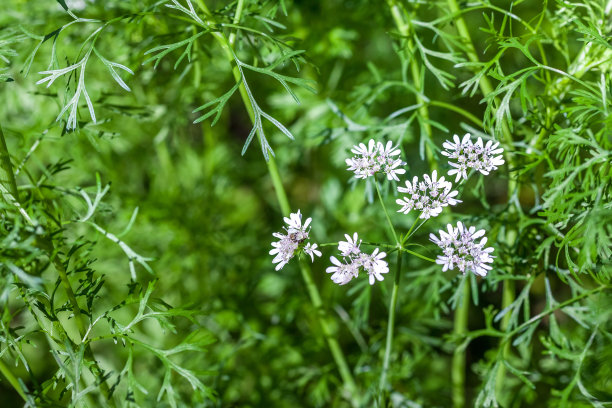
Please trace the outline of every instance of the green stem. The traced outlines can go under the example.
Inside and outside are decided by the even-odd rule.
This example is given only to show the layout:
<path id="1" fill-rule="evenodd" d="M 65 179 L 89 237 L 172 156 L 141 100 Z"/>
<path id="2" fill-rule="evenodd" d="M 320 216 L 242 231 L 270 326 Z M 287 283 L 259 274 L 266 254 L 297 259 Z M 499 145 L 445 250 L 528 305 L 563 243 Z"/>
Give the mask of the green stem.
<path id="1" fill-rule="evenodd" d="M 466 53 L 469 60 L 476 63 L 480 62 L 475 49 L 471 36 L 464 19 L 460 8 L 456 0 L 448 0 L 449 8 L 452 14 L 456 15 L 454 21 L 456 25 L 458 33 L 463 40 L 466 47 Z M 489 79 L 486 75 L 482 75 L 479 82 L 479 86 L 484 96 L 486 96 L 493 92 L 493 87 Z M 511 133 L 507 124 L 504 120 L 502 126 L 504 137 L 508 147 L 511 147 L 513 142 Z M 496 107 L 500 105 L 499 99 L 495 98 Z M 507 160 L 511 159 L 507 151 L 506 152 Z"/>
<path id="2" fill-rule="evenodd" d="M 56 253 L 53 257 L 53 264 L 58 273 L 60 277 L 61 282 L 66 292 L 71 305 L 75 320 L 79 333 L 79 344 L 82 339 L 86 331 L 86 328 L 82 313 L 74 292 L 71 286 L 67 273 L 65 266 L 58 257 Z"/>
<path id="3" fill-rule="evenodd" d="M 515 300 L 515 280 L 506 280 L 503 285 L 502 300 L 502 310 L 503 310 L 510 306 Z M 503 363 L 500 364 L 496 375 L 495 390 L 496 399 L 501 402 L 504 395 L 503 391 L 504 391 L 506 367 Z M 509 328 L 511 313 L 506 313 L 502 319 L 500 326 L 500 330 L 504 332 Z M 511 341 L 503 341 L 502 359 L 507 360 L 510 354 Z"/>
<path id="4" fill-rule="evenodd" d="M 398 249 L 397 262 L 397 269 L 395 273 L 389 308 L 389 313 L 387 325 L 387 331 L 385 347 L 385 351 L 383 359 L 383 365 L 379 385 L 381 393 L 386 385 L 388 371 L 390 363 L 390 358 L 392 350 L 392 346 L 394 333 L 395 319 L 398 297 L 401 274 L 402 262 L 402 244 L 399 239 L 389 215 L 385 204 L 381 194 L 378 182 L 375 180 L 374 182 L 379 200 L 384 212 L 391 231 L 396 243 L 396 248 Z"/>
<path id="5" fill-rule="evenodd" d="M 421 79 L 419 63 L 416 58 L 411 58 L 410 63 L 410 67 L 413 85 L 416 90 L 416 98 L 417 102 L 420 106 L 418 109 L 420 123 L 424 130 L 427 137 L 431 140 L 433 135 L 432 128 L 429 122 L 429 117 L 428 103 L 422 98 L 423 90 L 423 85 Z M 406 38 L 406 48 L 412 53 L 414 46 L 412 39 L 410 38 L 411 30 L 410 18 L 407 14 L 405 9 L 401 3 L 397 0 L 387 0 L 393 19 L 401 35 Z M 427 161 L 431 170 L 437 169 L 437 163 L 433 154 L 429 146 L 425 143 L 425 152 Z"/>
<path id="6" fill-rule="evenodd" d="M 27 398 L 26 394 L 18 380 L 9 368 L 0 357 L 0 371 L 8 381 L 21 397 L 25 401 L 27 402 Z"/>
<path id="7" fill-rule="evenodd" d="M 430 100 L 428 104 L 431 106 L 435 106 L 447 109 L 455 112 L 463 116 L 471 121 L 479 127 L 484 129 L 484 125 L 481 119 L 478 118 L 470 112 L 460 107 L 453 104 L 448 103 L 441 101 Z"/>
<path id="8" fill-rule="evenodd" d="M 17 186 L 9 153 L 4 135 L 1 124 L 0 125 L 0 183 L 5 186 L 8 186 L 8 190 L 14 198 L 12 200 L 8 199 L 7 201 L 11 204 L 14 202 L 19 202 L 19 195 Z"/>
<path id="9" fill-rule="evenodd" d="M 350 369 L 345 359 L 343 352 L 334 336 L 334 333 L 328 321 L 328 317 L 318 290 L 312 278 L 310 268 L 304 259 L 300 259 L 299 265 L 302 276 L 305 283 L 312 303 L 315 309 L 316 314 L 324 336 L 326 340 L 346 389 L 347 397 L 355 407 L 359 406 L 358 399 L 357 387 L 355 383 Z"/>
<path id="10" fill-rule="evenodd" d="M 603 285 L 596 288 L 581 294 L 556 305 L 556 306 L 551 308 L 532 317 L 527 321 L 523 323 L 517 327 L 509 333 L 505 334 L 504 338 L 506 342 L 510 342 L 513 336 L 517 335 L 527 328 L 532 324 L 554 313 L 555 312 L 592 295 L 602 291 L 612 289 L 612 285 Z"/>
<path id="11" fill-rule="evenodd" d="M 437 262 L 433 259 L 425 256 L 413 251 L 409 250 L 405 248 L 401 248 L 401 252 L 402 251 L 406 252 L 421 259 L 426 260 L 430 262 L 434 263 Z"/>
<path id="12" fill-rule="evenodd" d="M 471 62 L 480 62 L 475 50 L 471 36 L 464 19 L 460 8 L 456 0 L 448 0 L 448 3 L 451 14 L 457 15 L 454 21 L 460 36 L 463 40 L 467 48 L 466 51 L 468 58 Z M 484 96 L 485 96 L 492 92 L 493 88 L 487 76 L 483 75 L 479 82 L 479 86 Z"/>
<path id="13" fill-rule="evenodd" d="M 419 218 L 416 218 L 411 227 L 407 233 L 404 236 L 401 241 L 401 245 L 403 246 L 408 238 L 412 235 L 411 234 L 418 223 Z"/>
<path id="14" fill-rule="evenodd" d="M 398 247 L 402 246 L 401 245 L 401 244 L 389 215 L 383 199 L 380 190 L 379 186 L 377 181 L 375 180 L 374 182 L 379 200 L 381 204 L 385 214 L 386 218 L 394 239 Z"/>
<path id="15" fill-rule="evenodd" d="M 453 406 L 457 408 L 465 407 L 465 369 L 466 365 L 465 352 L 464 348 L 458 346 L 455 350 L 453 355 L 451 372 L 452 386 L 452 392 Z M 469 287 L 469 276 L 466 276 L 463 283 L 462 294 L 462 300 L 455 311 L 454 324 L 454 333 L 458 338 L 462 338 L 467 332 L 470 296 Z"/>
<path id="16" fill-rule="evenodd" d="M 379 384 L 379 389 L 382 391 L 386 385 L 386 378 L 390 363 L 390 358 L 392 350 L 392 346 L 394 333 L 395 320 L 397 305 L 401 274 L 402 264 L 402 252 L 398 250 L 397 263 L 397 268 L 395 276 L 389 308 L 389 312 L 385 348 L 385 354 L 384 354 L 382 371 Z"/>
<path id="17" fill-rule="evenodd" d="M 349 398 L 354 406 L 358 406 L 358 398 L 357 387 L 342 350 L 337 341 L 326 313 L 318 290 L 312 278 L 310 268 L 304 260 L 299 261 L 301 274 L 306 286 L 312 303 L 316 311 L 316 316 L 335 362 Z M 254 109 L 248 96 L 246 88 L 240 72 L 235 63 L 233 45 L 236 38 L 234 33 L 229 39 L 221 32 L 212 33 L 224 51 L 227 59 L 234 66 L 232 72 L 235 80 L 239 84 L 239 92 L 250 119 L 254 124 L 255 116 Z M 274 157 L 268 157 L 267 166 L 282 214 L 287 217 L 291 211 L 289 203 Z M 197 0 L 198 5 L 206 15 L 208 24 L 216 24 L 208 8 L 203 0 Z M 243 0 L 239 0 L 233 22 L 238 25 L 243 9 Z"/>
<path id="18" fill-rule="evenodd" d="M 273 157 L 270 157 L 270 159 L 267 163 L 268 171 L 272 181 L 279 205 L 284 216 L 289 216 L 290 212 L 291 212 L 289 203 L 276 163 Z"/>

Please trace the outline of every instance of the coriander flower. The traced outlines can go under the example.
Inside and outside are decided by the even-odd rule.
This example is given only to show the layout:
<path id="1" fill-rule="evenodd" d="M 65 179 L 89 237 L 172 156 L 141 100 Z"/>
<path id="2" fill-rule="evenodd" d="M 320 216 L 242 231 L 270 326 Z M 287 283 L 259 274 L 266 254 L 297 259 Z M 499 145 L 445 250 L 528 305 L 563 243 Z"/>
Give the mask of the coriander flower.
<path id="1" fill-rule="evenodd" d="M 377 247 L 372 254 L 361 253 L 355 262 L 357 264 L 363 267 L 369 277 L 369 281 L 370 285 L 374 284 L 376 280 L 380 281 L 384 280 L 382 274 L 389 273 L 388 263 L 382 259 L 387 256 L 385 252 L 380 252 Z"/>
<path id="2" fill-rule="evenodd" d="M 289 228 L 285 229 L 291 234 L 292 233 L 305 232 L 312 220 L 309 216 L 306 220 L 303 226 L 302 223 L 302 215 L 299 209 L 297 213 L 293 213 L 288 217 L 283 218 L 285 222 Z"/>
<path id="3" fill-rule="evenodd" d="M 362 241 L 358 239 L 358 234 L 354 233 L 352 238 L 349 234 L 345 234 L 346 241 L 339 241 L 338 248 L 343 258 L 342 262 L 333 256 L 329 258 L 333 265 L 326 269 L 326 273 L 332 273 L 331 279 L 335 283 L 343 285 L 351 281 L 352 279 L 357 277 L 361 268 L 368 274 L 370 286 L 377 281 L 381 281 L 385 278 L 381 275 L 389 272 L 388 263 L 383 259 L 387 256 L 385 252 L 380 252 L 377 247 L 370 255 L 361 251 L 360 246 Z"/>
<path id="4" fill-rule="evenodd" d="M 356 155 L 345 160 L 349 170 L 354 172 L 356 178 L 366 179 L 380 172 L 384 173 L 389 180 L 399 181 L 398 174 L 405 174 L 405 169 L 399 167 L 407 164 L 397 157 L 402 153 L 397 147 L 394 147 L 392 142 L 388 141 L 386 145 L 371 139 L 367 146 L 363 143 L 354 146 L 350 151 Z"/>
<path id="5" fill-rule="evenodd" d="M 361 240 L 359 240 L 357 232 L 356 234 L 355 232 L 352 239 L 348 234 L 344 234 L 347 241 L 341 241 L 338 243 L 338 247 L 343 257 L 347 257 L 353 255 L 357 255 L 361 252 L 360 249 Z"/>
<path id="6" fill-rule="evenodd" d="M 351 281 L 353 278 L 358 276 L 359 268 L 357 265 L 351 262 L 342 262 L 333 256 L 329 260 L 336 266 L 331 266 L 326 269 L 326 273 L 332 273 L 331 280 L 339 285 L 343 285 Z"/>
<path id="7" fill-rule="evenodd" d="M 309 238 L 310 224 L 313 219 L 309 217 L 302 225 L 302 215 L 299 209 L 297 213 L 293 213 L 288 217 L 283 218 L 288 227 L 283 227 L 287 234 L 277 233 L 273 233 L 274 237 L 280 240 L 277 242 L 272 242 L 273 249 L 269 253 L 276 256 L 272 262 L 277 264 L 275 268 L 277 271 L 283 268 L 294 256 L 297 253 L 303 252 L 310 256 L 314 263 L 314 255 L 319 257 L 323 254 L 317 249 L 317 244 L 305 243 Z"/>
<path id="8" fill-rule="evenodd" d="M 466 270 L 471 271 L 475 274 L 484 277 L 492 267 L 489 264 L 493 262 L 493 256 L 489 255 L 495 250 L 492 247 L 484 248 L 488 238 L 482 236 L 486 233 L 483 229 L 476 231 L 475 227 L 466 227 L 462 222 L 458 222 L 456 229 L 450 224 L 447 225 L 447 231 L 439 230 L 439 238 L 433 233 L 430 234 L 430 240 L 440 247 L 443 251 L 443 255 L 438 255 L 436 263 L 443 266 L 443 271 L 453 270 L 455 266 L 465 275 Z M 476 241 L 482 237 L 478 242 Z"/>
<path id="9" fill-rule="evenodd" d="M 458 162 L 456 162 L 448 161 L 453 168 L 448 173 L 450 176 L 456 174 L 456 182 L 462 178 L 467 179 L 467 169 L 472 168 L 480 172 L 485 175 L 488 175 L 490 171 L 495 170 L 505 163 L 502 154 L 503 148 L 499 147 L 499 142 L 488 141 L 483 147 L 483 141 L 479 136 L 476 143 L 472 143 L 470 134 L 468 133 L 460 140 L 457 134 L 453 136 L 454 143 L 447 140 L 442 145 L 446 149 L 440 153 Z"/>
<path id="10" fill-rule="evenodd" d="M 444 207 L 451 205 L 455 205 L 461 201 L 454 198 L 459 193 L 455 190 L 452 190 L 452 184 L 443 177 L 437 179 L 437 172 L 435 169 L 430 176 L 425 174 L 420 182 L 417 176 L 413 177 L 412 184 L 409 180 L 405 182 L 406 187 L 399 187 L 397 188 L 400 193 L 408 194 L 395 202 L 402 207 L 397 211 L 407 214 L 414 209 L 422 212 L 419 218 L 426 219 L 439 215 Z"/>
<path id="11" fill-rule="evenodd" d="M 311 261 L 314 262 L 314 256 L 316 256 L 321 257 L 322 253 L 317 249 L 318 245 L 309 243 L 303 248 L 304 253 L 305 253 L 311 257 Z"/>

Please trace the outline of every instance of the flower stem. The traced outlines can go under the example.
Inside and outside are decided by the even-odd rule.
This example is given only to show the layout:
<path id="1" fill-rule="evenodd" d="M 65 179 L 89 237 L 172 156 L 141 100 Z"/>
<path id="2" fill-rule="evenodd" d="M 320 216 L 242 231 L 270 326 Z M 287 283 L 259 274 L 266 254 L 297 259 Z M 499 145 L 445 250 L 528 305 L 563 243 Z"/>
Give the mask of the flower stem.
<path id="1" fill-rule="evenodd" d="M 452 362 L 451 376 L 452 382 L 452 394 L 453 406 L 456 408 L 464 407 L 465 403 L 465 368 L 466 364 L 465 355 L 465 351 L 462 347 L 457 347 L 454 352 Z M 467 276 L 463 283 L 461 303 L 457 305 L 455 312 L 454 323 L 454 332 L 457 337 L 462 337 L 467 331 L 470 296 L 469 287 L 469 276 Z"/>
<path id="2" fill-rule="evenodd" d="M 375 179 L 375 185 L 378 197 L 384 212 L 391 231 L 396 243 L 396 248 L 398 249 L 397 262 L 397 269 L 395 273 L 391 297 L 389 307 L 389 313 L 387 325 L 387 332 L 385 346 L 385 351 L 383 359 L 383 365 L 379 385 L 379 389 L 382 393 L 386 385 L 387 377 L 387 373 L 389 368 L 392 349 L 393 338 L 394 334 L 395 318 L 397 306 L 400 281 L 402 264 L 402 250 L 404 249 L 398 237 L 381 194 L 378 183 Z"/>
<path id="3" fill-rule="evenodd" d="M 398 237 L 392 222 L 389 215 L 385 204 L 381 194 L 379 186 L 377 181 L 375 180 L 374 182 L 379 200 L 383 208 L 386 218 L 394 239 L 398 247 L 401 247 L 401 243 Z"/>
<path id="4" fill-rule="evenodd" d="M 418 217 L 413 223 L 409 230 L 404 236 L 401 241 L 402 246 L 403 246 L 408 238 L 410 238 L 411 234 L 415 228 L 418 223 Z M 427 221 L 426 219 L 423 223 Z"/>
<path id="5" fill-rule="evenodd" d="M 402 262 L 402 251 L 398 251 L 397 260 L 397 265 L 389 308 L 389 314 L 387 326 L 387 330 L 385 348 L 385 354 L 384 354 L 382 371 L 379 384 L 379 388 L 381 392 L 386 385 L 386 378 L 390 363 L 390 358 L 392 349 L 392 345 L 394 333 L 395 319 L 398 297 L 401 274 Z"/>
<path id="6" fill-rule="evenodd" d="M 419 258 L 433 263 L 436 263 L 436 260 L 433 259 L 418 253 L 407 249 L 406 248 L 402 248 L 401 250 Z"/>
<path id="7" fill-rule="evenodd" d="M 358 406 L 358 396 L 357 387 L 343 353 L 335 337 L 321 298 L 320 294 L 312 278 L 310 268 L 304 260 L 300 260 L 299 264 L 302 277 L 307 288 L 311 302 L 316 311 L 315 315 L 320 325 L 343 382 L 347 396 L 353 406 Z M 270 156 L 266 163 L 271 180 L 275 190 L 278 203 L 284 216 L 289 216 L 291 209 L 274 157 Z M 239 69 L 235 64 L 232 71 L 235 80 L 239 84 L 239 92 L 252 124 L 255 120 L 255 113 Z M 222 32 L 214 32 L 214 36 L 225 53 L 228 60 L 233 66 L 235 62 L 233 46 L 237 35 L 233 32 L 228 39 Z M 197 0 L 198 5 L 206 15 L 206 21 L 210 24 L 216 24 L 211 13 L 203 0 Z M 244 0 L 239 0 L 233 20 L 234 24 L 239 24 L 243 8 Z"/>

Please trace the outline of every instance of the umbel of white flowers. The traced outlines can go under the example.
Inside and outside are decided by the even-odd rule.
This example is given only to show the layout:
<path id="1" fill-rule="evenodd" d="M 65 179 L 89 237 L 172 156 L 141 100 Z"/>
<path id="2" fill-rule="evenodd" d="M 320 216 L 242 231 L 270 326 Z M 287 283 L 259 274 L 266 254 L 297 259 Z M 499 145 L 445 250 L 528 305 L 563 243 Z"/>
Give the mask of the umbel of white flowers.
<path id="1" fill-rule="evenodd" d="M 448 140 L 443 143 L 445 150 L 440 153 L 457 161 L 455 162 L 450 161 L 448 162 L 453 168 L 448 173 L 449 176 L 456 174 L 455 182 L 457 182 L 462 178 L 467 180 L 467 169 L 471 168 L 480 172 L 485 175 L 488 175 L 490 171 L 495 170 L 505 162 L 502 155 L 503 148 L 499 147 L 499 142 L 488 141 L 483 147 L 483 141 L 479 136 L 475 144 L 472 141 L 469 132 L 460 140 L 458 135 L 453 136 L 454 143 Z"/>
<path id="2" fill-rule="evenodd" d="M 362 268 L 368 274 L 370 285 L 373 285 L 377 280 L 382 282 L 383 278 L 382 274 L 389 273 L 388 263 L 384 260 L 386 253 L 381 251 L 377 248 L 370 254 L 361 251 L 360 247 L 362 240 L 360 240 L 357 233 L 354 233 L 352 238 L 348 234 L 344 234 L 347 241 L 340 241 L 338 244 L 338 249 L 343 257 L 342 262 L 332 255 L 329 260 L 334 264 L 326 269 L 326 273 L 332 273 L 331 279 L 336 284 L 343 285 L 351 281 L 352 279 L 357 277 Z"/>
<path id="3" fill-rule="evenodd" d="M 385 145 L 372 139 L 368 141 L 368 146 L 362 143 L 354 146 L 350 151 L 356 155 L 345 160 L 349 170 L 354 172 L 356 178 L 364 179 L 371 177 L 380 172 L 386 174 L 388 180 L 400 181 L 397 175 L 406 173 L 405 169 L 397 167 L 407 164 L 397 157 L 401 153 L 399 149 L 393 146 L 393 142 L 389 141 Z"/>
<path id="4" fill-rule="evenodd" d="M 462 201 L 453 198 L 457 196 L 458 192 L 452 189 L 452 185 L 449 181 L 445 181 L 444 176 L 437 180 L 437 171 L 433 170 L 431 177 L 427 174 L 423 175 L 423 180 L 419 181 L 418 177 L 414 176 L 412 182 L 408 181 L 405 182 L 406 187 L 397 187 L 398 192 L 408 194 L 395 202 L 402 207 L 397 211 L 407 215 L 413 208 L 422 212 L 419 218 L 426 219 L 437 216 L 442 212 L 442 208 L 451 205 L 455 205 Z"/>
<path id="5" fill-rule="evenodd" d="M 430 239 L 440 247 L 444 254 L 438 256 L 436 262 L 443 266 L 443 272 L 456 267 L 464 274 L 467 270 L 484 277 L 491 268 L 493 248 L 485 248 L 486 240 L 483 230 L 475 231 L 474 227 L 466 227 L 459 221 L 456 228 L 448 223 L 447 231 L 439 230 L 440 238 L 430 233 Z M 444 207 L 455 205 L 461 201 L 455 198 L 459 193 L 453 189 L 452 183 L 442 177 L 438 178 L 435 169 L 431 175 L 424 174 L 421 181 L 416 175 L 411 181 L 405 181 L 405 187 L 398 187 L 398 192 L 407 194 L 395 202 L 402 207 L 398 211 L 406 214 L 414 209 L 421 212 L 419 218 L 426 219 L 438 216 Z M 485 145 L 479 136 L 474 144 L 469 133 L 461 139 L 457 135 L 453 136 L 454 143 L 448 140 L 443 143 L 444 150 L 442 154 L 456 161 L 448 161 L 453 168 L 447 174 L 456 176 L 455 182 L 467 178 L 467 169 L 474 169 L 485 175 L 504 164 L 503 151 L 498 142 L 488 141 Z M 351 150 L 356 156 L 346 160 L 349 171 L 353 171 L 356 177 L 364 179 L 373 176 L 379 172 L 384 172 L 389 180 L 399 181 L 397 175 L 406 173 L 404 169 L 398 167 L 407 163 L 393 157 L 400 156 L 401 151 L 390 142 L 385 146 L 381 143 L 370 140 L 367 147 L 362 143 L 354 146 Z M 356 233 L 353 240 L 347 235 L 347 242 L 338 243 L 345 261 L 343 262 L 331 256 L 331 260 L 334 266 L 327 268 L 327 273 L 333 273 L 332 280 L 337 283 L 344 284 L 356 277 L 361 266 L 359 259 L 360 251 Z M 370 283 L 382 278 L 366 269 L 370 275 Z M 388 268 L 385 261 L 386 272 Z"/>
<path id="6" fill-rule="evenodd" d="M 443 271 L 452 270 L 456 267 L 463 273 L 467 271 L 471 271 L 475 274 L 484 277 L 492 267 L 489 264 L 493 262 L 493 256 L 490 254 L 495 250 L 491 247 L 484 248 L 487 241 L 484 228 L 476 231 L 475 227 L 466 227 L 462 222 L 458 222 L 456 228 L 449 224 L 447 226 L 447 231 L 439 230 L 439 237 L 432 233 L 430 235 L 430 240 L 442 249 L 443 255 L 438 255 L 436 263 L 443 266 Z"/>
<path id="7" fill-rule="evenodd" d="M 302 215 L 299 209 L 296 213 L 291 213 L 289 217 L 284 217 L 284 220 L 287 225 L 284 229 L 287 234 L 275 233 L 272 235 L 280 240 L 277 242 L 272 242 L 273 249 L 269 253 L 272 255 L 276 255 L 272 262 L 277 264 L 276 269 L 277 271 L 283 268 L 295 255 L 301 251 L 305 253 L 311 257 L 311 261 L 314 261 L 314 255 L 319 257 L 323 254 L 317 249 L 317 243 L 313 244 L 306 242 L 309 238 L 310 224 L 313 219 L 309 217 L 302 225 Z"/>

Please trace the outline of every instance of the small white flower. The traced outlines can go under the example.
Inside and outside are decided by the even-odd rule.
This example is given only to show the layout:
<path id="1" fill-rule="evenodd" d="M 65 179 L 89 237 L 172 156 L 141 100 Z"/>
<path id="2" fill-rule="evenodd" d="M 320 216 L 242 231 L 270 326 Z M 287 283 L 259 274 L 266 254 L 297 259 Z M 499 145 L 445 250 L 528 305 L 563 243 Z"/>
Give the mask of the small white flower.
<path id="1" fill-rule="evenodd" d="M 362 266 L 369 276 L 369 281 L 370 285 L 374 284 L 376 280 L 380 281 L 384 280 L 382 274 L 389 273 L 388 263 L 382 259 L 386 257 L 386 252 L 380 252 L 377 247 L 372 254 L 361 254 L 356 262 L 361 266 Z"/>
<path id="2" fill-rule="evenodd" d="M 443 251 L 443 255 L 438 255 L 436 263 L 442 265 L 443 271 L 452 270 L 456 267 L 463 273 L 467 271 L 471 271 L 475 274 L 484 277 L 492 267 L 489 264 L 493 262 L 493 256 L 490 254 L 495 250 L 491 247 L 485 248 L 487 238 L 482 236 L 486 233 L 483 229 L 476 231 L 475 227 L 465 227 L 463 223 L 458 222 L 456 228 L 449 224 L 447 226 L 447 231 L 439 230 L 439 238 L 433 233 L 430 234 L 430 240 L 440 247 Z"/>
<path id="3" fill-rule="evenodd" d="M 426 219 L 437 216 L 442 212 L 442 208 L 451 205 L 455 205 L 462 201 L 455 199 L 458 192 L 452 189 L 452 184 L 443 177 L 437 179 L 437 172 L 435 169 L 430 176 L 426 174 L 423 177 L 424 181 L 419 181 L 418 177 L 414 176 L 412 182 L 408 181 L 405 182 L 405 187 L 397 187 L 398 192 L 408 194 L 395 202 L 402 207 L 397 211 L 407 214 L 413 209 L 420 210 L 421 214 L 419 218 Z"/>
<path id="4" fill-rule="evenodd" d="M 284 221 L 288 226 L 287 231 L 288 233 L 305 232 L 312 220 L 312 218 L 307 218 L 306 222 L 302 226 L 302 215 L 299 209 L 296 213 L 290 214 L 290 217 L 284 217 Z"/>
<path id="5" fill-rule="evenodd" d="M 283 268 L 298 252 L 302 251 L 311 257 L 311 260 L 314 261 L 314 255 L 321 257 L 321 253 L 317 248 L 317 244 L 305 243 L 309 238 L 310 224 L 313 218 L 308 218 L 302 225 L 302 215 L 299 209 L 296 213 L 291 213 L 289 217 L 283 217 L 287 226 L 282 228 L 286 231 L 286 234 L 277 233 L 273 233 L 274 237 L 280 240 L 277 242 L 272 242 L 273 249 L 269 253 L 276 256 L 272 262 L 277 264 L 275 268 L 277 271 Z"/>
<path id="6" fill-rule="evenodd" d="M 340 262 L 338 259 L 333 256 L 329 260 L 336 266 L 331 266 L 326 269 L 326 273 L 332 273 L 331 280 L 335 283 L 343 285 L 349 282 L 354 278 L 358 276 L 359 269 L 356 265 L 351 262 L 347 263 Z"/>
<path id="7" fill-rule="evenodd" d="M 304 253 L 305 253 L 311 257 L 312 262 L 314 262 L 314 256 L 322 257 L 322 253 L 318 250 L 317 249 L 318 245 L 316 243 L 314 244 L 309 243 L 303 248 Z"/>
<path id="8" fill-rule="evenodd" d="M 458 135 L 453 136 L 454 143 L 448 140 L 443 143 L 445 150 L 440 153 L 458 162 L 448 162 L 453 168 L 447 173 L 451 176 L 456 174 L 455 183 L 462 178 L 467 180 L 467 169 L 472 168 L 487 176 L 491 170 L 495 170 L 505 163 L 502 154 L 503 148 L 499 147 L 499 142 L 488 141 L 484 147 L 482 139 L 479 136 L 476 143 L 472 143 L 471 136 L 468 132 L 460 141 Z"/>
<path id="9" fill-rule="evenodd" d="M 392 142 L 388 141 L 386 145 L 371 139 L 367 146 L 363 143 L 353 146 L 351 151 L 355 156 L 345 160 L 349 171 L 354 172 L 356 178 L 366 179 L 382 171 L 389 180 L 399 181 L 398 175 L 405 173 L 405 169 L 397 167 L 407 164 L 397 157 L 402 152 L 396 147 L 394 147 Z"/>
<path id="10" fill-rule="evenodd" d="M 358 235 L 355 231 L 352 238 L 347 234 L 345 234 L 346 242 L 341 240 L 338 244 L 338 247 L 343 257 L 353 256 L 354 255 L 358 255 L 361 251 L 359 247 L 362 241 L 358 239 Z"/>
<path id="11" fill-rule="evenodd" d="M 327 267 L 326 271 L 333 274 L 331 278 L 333 282 L 343 285 L 347 283 L 358 275 L 361 268 L 369 275 L 369 282 L 372 286 L 377 280 L 382 282 L 383 278 L 382 274 L 389 273 L 388 263 L 384 260 L 386 253 L 382 252 L 377 248 L 370 254 L 365 253 L 360 249 L 361 241 L 355 232 L 352 238 L 349 234 L 345 234 L 346 241 L 339 241 L 338 248 L 343 258 L 343 262 L 332 256 L 330 259 L 334 266 Z"/>
<path id="12" fill-rule="evenodd" d="M 280 233 L 273 233 L 275 237 L 281 239 L 277 242 L 272 242 L 273 249 L 269 252 L 271 256 L 272 255 L 276 255 L 272 262 L 278 264 L 275 269 L 278 271 L 284 267 L 290 260 L 294 255 L 298 247 L 298 243 L 290 238 L 288 235 L 278 234 Z"/>

